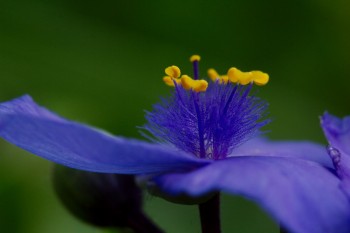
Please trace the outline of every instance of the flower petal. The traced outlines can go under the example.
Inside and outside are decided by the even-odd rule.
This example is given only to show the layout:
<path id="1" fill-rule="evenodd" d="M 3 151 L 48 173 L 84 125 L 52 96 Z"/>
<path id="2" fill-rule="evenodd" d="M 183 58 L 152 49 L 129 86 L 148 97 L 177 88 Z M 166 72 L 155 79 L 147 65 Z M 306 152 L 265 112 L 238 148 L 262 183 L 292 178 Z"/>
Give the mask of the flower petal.
<path id="1" fill-rule="evenodd" d="M 250 140 L 234 150 L 231 156 L 243 156 L 247 155 L 266 156 L 273 156 L 284 157 L 299 158 L 307 160 L 316 162 L 324 166 L 329 168 L 333 168 L 332 160 L 329 157 L 325 146 L 315 143 L 307 141 L 270 141 L 264 138 L 259 137 Z"/>
<path id="2" fill-rule="evenodd" d="M 328 141 L 331 145 L 339 150 L 340 150 L 348 155 L 350 155 L 350 116 L 341 119 L 326 112 L 321 118 L 321 127 L 322 127 Z"/>
<path id="3" fill-rule="evenodd" d="M 339 181 L 335 175 L 316 163 L 300 159 L 296 159 L 285 157 L 253 156 L 238 156 L 216 162 L 190 173 L 169 174 L 156 177 L 153 181 L 164 192 L 174 195 L 186 194 L 195 197 L 202 196 L 211 192 L 222 191 L 227 193 L 241 195 L 256 202 L 272 215 L 275 219 L 292 232 L 305 233 L 318 233 L 322 232 L 333 233 L 344 233 L 350 231 L 350 205 L 344 194 L 339 188 Z"/>
<path id="4" fill-rule="evenodd" d="M 329 155 L 331 159 L 332 159 L 338 175 L 342 181 L 340 187 L 347 195 L 350 199 L 350 116 L 341 119 L 337 117 L 327 113 L 325 113 L 321 118 L 321 126 L 330 145 L 328 148 Z"/>
<path id="5" fill-rule="evenodd" d="M 176 150 L 168 146 L 152 144 L 141 141 L 112 136 L 100 130 L 66 120 L 37 105 L 28 95 L 5 103 L 0 104 L 0 136 L 9 142 L 30 152 L 44 158 L 63 165 L 78 169 L 99 172 L 135 174 L 160 173 L 171 170 L 177 170 L 190 169 L 209 163 L 206 161 L 198 159 L 190 155 Z"/>

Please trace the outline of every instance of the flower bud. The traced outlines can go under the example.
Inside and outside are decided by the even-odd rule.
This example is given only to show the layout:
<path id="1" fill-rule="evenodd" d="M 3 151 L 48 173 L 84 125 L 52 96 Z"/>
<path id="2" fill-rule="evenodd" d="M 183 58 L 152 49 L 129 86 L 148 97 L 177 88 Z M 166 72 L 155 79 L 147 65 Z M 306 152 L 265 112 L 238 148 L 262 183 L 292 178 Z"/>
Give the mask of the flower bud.
<path id="1" fill-rule="evenodd" d="M 87 172 L 73 169 L 66 167 L 55 165 L 53 175 L 53 180 L 54 188 L 59 198 L 63 204 L 73 215 L 86 222 L 99 227 L 130 227 L 130 221 L 133 217 L 142 213 L 142 192 L 135 183 L 134 176 L 128 175 L 111 174 Z"/>

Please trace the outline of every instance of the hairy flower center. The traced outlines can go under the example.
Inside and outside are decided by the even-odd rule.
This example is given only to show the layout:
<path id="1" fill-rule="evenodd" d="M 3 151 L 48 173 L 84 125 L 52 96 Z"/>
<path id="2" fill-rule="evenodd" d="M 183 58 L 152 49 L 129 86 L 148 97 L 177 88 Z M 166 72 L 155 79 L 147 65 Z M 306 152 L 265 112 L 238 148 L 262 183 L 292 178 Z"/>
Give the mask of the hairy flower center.
<path id="1" fill-rule="evenodd" d="M 261 100 L 253 95 L 249 95 L 254 83 L 258 85 L 265 85 L 268 81 L 268 75 L 260 71 L 243 72 L 235 68 L 230 68 L 227 75 L 220 76 L 214 69 L 208 69 L 208 76 L 214 82 L 209 85 L 207 81 L 199 79 L 198 64 L 200 58 L 197 54 L 191 57 L 194 70 L 194 80 L 186 75 L 181 75 L 180 69 L 176 66 L 171 66 L 165 69 L 166 76 L 163 79 L 167 85 L 175 87 L 175 90 L 170 98 L 164 99 L 159 103 L 155 105 L 153 111 L 146 113 L 147 124 L 141 127 L 143 135 L 154 141 L 171 144 L 182 150 L 201 158 L 218 159 L 223 159 L 230 155 L 232 150 L 250 138 L 258 134 L 261 127 L 267 124 L 270 120 L 263 120 L 266 114 L 267 103 Z"/>

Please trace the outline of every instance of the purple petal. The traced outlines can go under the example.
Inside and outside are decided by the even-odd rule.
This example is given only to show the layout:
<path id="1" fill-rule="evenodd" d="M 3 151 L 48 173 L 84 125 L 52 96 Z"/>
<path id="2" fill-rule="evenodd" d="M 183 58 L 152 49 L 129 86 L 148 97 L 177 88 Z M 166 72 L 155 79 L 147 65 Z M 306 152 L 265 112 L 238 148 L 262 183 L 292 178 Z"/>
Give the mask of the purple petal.
<path id="1" fill-rule="evenodd" d="M 350 155 L 350 116 L 341 119 L 337 117 L 327 113 L 325 113 L 321 118 L 321 127 L 322 127 L 328 141 L 331 145 L 344 153 L 348 155 Z"/>
<path id="2" fill-rule="evenodd" d="M 333 161 L 335 167 L 338 175 L 342 179 L 341 188 L 348 196 L 350 199 L 350 118 L 349 116 L 342 119 L 327 113 L 325 113 L 321 118 L 321 126 L 330 145 L 328 148 L 329 155 Z"/>
<path id="3" fill-rule="evenodd" d="M 136 140 L 126 139 L 112 136 L 100 130 L 66 120 L 37 105 L 29 96 L 25 96 L 5 103 L 0 104 L 0 136 L 9 142 L 18 146 L 32 153 L 57 163 L 74 168 L 79 169 L 98 172 L 119 173 L 136 174 L 159 173 L 171 170 L 176 170 L 191 169 L 208 163 L 207 161 L 196 159 L 195 157 L 179 151 L 167 146 L 152 144 Z"/>
<path id="4" fill-rule="evenodd" d="M 0 104 L 0 113 L 3 114 L 21 114 L 29 116 L 47 118 L 45 119 L 56 121 L 61 121 L 59 122 L 66 121 L 64 119 L 42 107 L 38 106 L 29 95 L 24 95 L 24 96 L 14 99 L 10 101 L 6 102 Z"/>
<path id="5" fill-rule="evenodd" d="M 325 146 L 318 144 L 306 141 L 286 141 L 280 142 L 276 141 L 272 142 L 264 138 L 254 138 L 234 150 L 231 156 L 243 156 L 247 155 L 266 156 L 273 156 L 284 157 L 299 158 L 307 160 L 316 162 L 324 166 L 329 168 L 333 168 L 332 160 L 329 157 Z"/>
<path id="6" fill-rule="evenodd" d="M 294 159 L 286 157 L 252 156 L 244 156 L 240 157 L 232 157 L 225 160 L 221 160 L 190 173 L 172 174 L 159 176 L 154 179 L 155 184 L 163 191 L 173 195 L 185 194 L 196 197 L 202 196 L 211 192 L 222 191 L 227 193 L 241 195 L 256 202 L 260 205 L 285 227 L 292 232 L 305 233 L 318 233 L 322 232 L 333 233 L 341 233 L 350 232 L 350 205 L 344 194 L 339 188 L 339 180 L 329 171 L 316 163 L 300 159 Z"/>

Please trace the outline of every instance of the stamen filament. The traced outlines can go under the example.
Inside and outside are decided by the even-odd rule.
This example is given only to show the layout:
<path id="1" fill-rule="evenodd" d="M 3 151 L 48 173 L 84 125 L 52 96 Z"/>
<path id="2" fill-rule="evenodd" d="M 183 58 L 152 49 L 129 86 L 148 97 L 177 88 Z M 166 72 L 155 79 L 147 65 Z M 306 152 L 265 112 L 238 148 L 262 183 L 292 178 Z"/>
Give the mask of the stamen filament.
<path id="1" fill-rule="evenodd" d="M 238 104 L 238 107 L 241 107 L 243 100 L 246 99 L 249 93 L 253 86 L 253 82 L 252 81 L 242 95 L 240 100 Z"/>
<path id="2" fill-rule="evenodd" d="M 230 104 L 236 92 L 239 85 L 238 83 L 237 86 L 236 84 L 233 90 L 232 90 L 228 100 L 225 105 L 223 110 L 222 115 L 223 116 L 227 113 L 228 107 Z"/>
<path id="3" fill-rule="evenodd" d="M 180 85 L 175 85 L 176 94 L 178 99 L 179 99 L 180 104 L 182 105 L 183 109 L 185 109 L 188 114 L 194 117 L 195 117 L 194 115 L 188 108 L 185 104 L 184 99 L 183 101 L 183 96 L 181 94 L 180 87 L 181 89 Z"/>
<path id="4" fill-rule="evenodd" d="M 204 135 L 203 130 L 202 119 L 200 110 L 199 105 L 199 93 L 192 92 L 192 95 L 194 95 L 194 104 L 197 117 L 198 132 L 199 140 L 199 157 L 201 158 L 205 158 L 206 154 L 206 152 L 204 142 Z"/>

